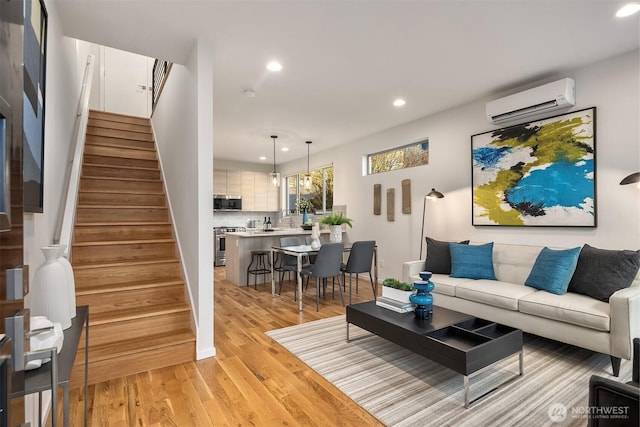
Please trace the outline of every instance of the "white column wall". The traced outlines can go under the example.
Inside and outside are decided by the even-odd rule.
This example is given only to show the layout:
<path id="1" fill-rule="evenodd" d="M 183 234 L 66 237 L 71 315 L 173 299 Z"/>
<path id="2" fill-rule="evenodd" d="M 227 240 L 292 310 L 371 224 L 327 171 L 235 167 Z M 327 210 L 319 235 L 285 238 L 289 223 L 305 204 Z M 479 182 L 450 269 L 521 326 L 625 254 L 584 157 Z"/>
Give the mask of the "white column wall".
<path id="1" fill-rule="evenodd" d="M 495 97 L 484 99 L 461 106 L 356 140 L 332 150 L 313 153 L 311 160 L 314 165 L 334 164 L 335 179 L 334 204 L 347 206 L 348 216 L 354 220 L 352 229 L 348 229 L 349 240 L 375 239 L 379 244 L 380 278 L 401 276 L 402 261 L 419 259 L 423 198 L 433 187 L 445 194 L 445 199 L 427 203 L 425 234 L 441 240 L 467 239 L 508 243 L 573 247 L 587 243 L 596 247 L 611 249 L 640 249 L 640 192 L 633 186 L 619 186 L 619 181 L 628 174 L 640 170 L 640 78 L 639 55 L 638 50 L 550 77 L 542 83 L 564 77 L 573 77 L 576 81 L 577 103 L 573 110 L 597 106 L 596 140 L 597 228 L 545 227 L 503 227 L 493 226 L 475 227 L 471 225 L 471 135 L 497 129 L 485 120 L 485 103 Z M 363 159 L 367 154 L 421 140 L 429 137 L 430 161 L 429 165 L 367 176 L 362 175 Z M 411 178 L 412 214 L 401 214 L 401 180 Z M 386 221 L 386 191 L 390 188 L 396 188 L 395 222 Z M 373 184 L 382 184 L 382 216 L 373 215 Z M 306 158 L 279 166 L 282 174 L 296 173 L 306 169 Z"/>
<path id="2" fill-rule="evenodd" d="M 216 355 L 213 340 L 213 215 L 211 201 L 213 186 L 212 170 L 213 166 L 213 75 L 211 53 L 206 42 L 200 40 L 195 44 L 187 65 L 174 64 L 165 85 L 152 119 L 158 150 L 179 246 L 184 264 L 186 279 L 194 315 L 197 339 L 197 359 Z"/>

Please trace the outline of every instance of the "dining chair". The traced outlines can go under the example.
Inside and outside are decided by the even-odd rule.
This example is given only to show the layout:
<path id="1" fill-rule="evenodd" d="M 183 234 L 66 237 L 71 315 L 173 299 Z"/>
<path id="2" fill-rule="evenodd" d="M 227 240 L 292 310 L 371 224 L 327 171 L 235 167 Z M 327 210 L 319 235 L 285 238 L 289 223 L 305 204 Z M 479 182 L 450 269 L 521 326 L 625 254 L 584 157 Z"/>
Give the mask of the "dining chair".
<path id="1" fill-rule="evenodd" d="M 344 302 L 342 286 L 340 275 L 340 269 L 342 262 L 342 258 L 344 247 L 344 243 L 330 243 L 328 244 L 323 244 L 318 251 L 315 263 L 307 266 L 302 269 L 302 274 L 308 281 L 310 277 L 316 277 L 316 311 L 319 311 L 320 284 L 322 281 L 323 287 L 323 291 L 326 292 L 327 278 L 338 278 L 338 285 L 343 306 Z"/>
<path id="2" fill-rule="evenodd" d="M 291 277 L 291 273 L 295 273 L 293 277 L 297 279 L 297 257 L 292 255 L 282 254 L 281 262 L 275 270 L 280 272 L 279 281 L 279 289 L 278 294 L 281 294 L 285 274 L 289 273 L 289 280 Z M 302 244 L 298 237 L 284 237 L 280 238 L 280 247 L 294 246 L 298 246 Z M 297 287 L 294 282 L 294 300 L 297 300 Z M 303 268 L 310 265 L 308 258 L 302 264 Z"/>
<path id="3" fill-rule="evenodd" d="M 369 273 L 374 299 L 376 299 L 376 289 L 371 272 L 372 268 L 372 263 L 375 247 L 375 241 L 356 241 L 352 245 L 346 265 L 342 263 L 341 270 L 343 277 L 343 283 L 345 283 L 345 276 L 347 272 L 349 275 L 349 304 L 351 304 L 352 296 L 351 288 L 352 282 L 352 275 L 356 274 L 356 294 L 358 291 L 359 273 Z"/>

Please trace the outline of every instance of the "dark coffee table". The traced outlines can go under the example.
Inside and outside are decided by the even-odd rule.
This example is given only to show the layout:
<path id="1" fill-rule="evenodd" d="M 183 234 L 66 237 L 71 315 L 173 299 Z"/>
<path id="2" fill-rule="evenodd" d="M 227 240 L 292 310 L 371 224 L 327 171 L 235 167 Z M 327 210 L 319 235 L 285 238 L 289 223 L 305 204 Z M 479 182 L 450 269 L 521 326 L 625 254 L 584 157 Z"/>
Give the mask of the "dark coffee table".
<path id="1" fill-rule="evenodd" d="M 349 325 L 353 324 L 464 375 L 464 397 L 465 409 L 498 388 L 495 388 L 469 403 L 468 395 L 470 375 L 511 355 L 519 352 L 519 374 L 501 384 L 503 385 L 523 375 L 523 336 L 521 330 L 474 317 L 466 314 L 440 307 L 434 305 L 432 317 L 426 320 L 416 319 L 413 313 L 398 313 L 376 305 L 375 300 L 347 306 L 346 311 L 347 333 L 347 342 L 351 341 L 349 335 Z"/>

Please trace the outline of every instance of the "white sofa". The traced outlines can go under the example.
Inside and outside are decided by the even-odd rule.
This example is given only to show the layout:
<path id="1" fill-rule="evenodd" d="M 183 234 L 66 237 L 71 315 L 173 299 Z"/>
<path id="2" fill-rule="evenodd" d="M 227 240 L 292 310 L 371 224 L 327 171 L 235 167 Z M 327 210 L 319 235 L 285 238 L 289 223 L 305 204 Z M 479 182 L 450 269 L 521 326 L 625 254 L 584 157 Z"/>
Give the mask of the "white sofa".
<path id="1" fill-rule="evenodd" d="M 616 292 L 611 296 L 608 303 L 580 294 L 568 292 L 562 296 L 529 287 L 524 284 L 542 247 L 494 243 L 493 250 L 494 271 L 497 281 L 480 279 L 452 278 L 445 274 L 434 274 L 431 279 L 435 286 L 433 291 L 434 305 L 443 307 L 495 322 L 515 327 L 529 333 L 610 355 L 614 375 L 618 376 L 621 358 L 632 359 L 632 339 L 640 336 L 640 271 L 636 276 L 631 286 Z M 424 270 L 425 260 L 403 262 L 403 281 L 410 283 L 420 279 L 419 272 Z M 481 244 L 475 241 L 470 244 Z"/>

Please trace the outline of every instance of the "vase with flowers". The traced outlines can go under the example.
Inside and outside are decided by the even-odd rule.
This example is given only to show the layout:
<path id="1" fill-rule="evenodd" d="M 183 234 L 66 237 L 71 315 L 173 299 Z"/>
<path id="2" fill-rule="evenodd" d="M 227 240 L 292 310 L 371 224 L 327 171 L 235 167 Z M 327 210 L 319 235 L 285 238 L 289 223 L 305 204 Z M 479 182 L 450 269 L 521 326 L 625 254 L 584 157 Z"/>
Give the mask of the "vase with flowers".
<path id="1" fill-rule="evenodd" d="M 310 200 L 306 198 L 300 197 L 296 203 L 296 207 L 298 211 L 302 213 L 302 226 L 309 226 L 313 224 L 309 223 L 307 213 L 313 210 L 313 205 Z"/>

